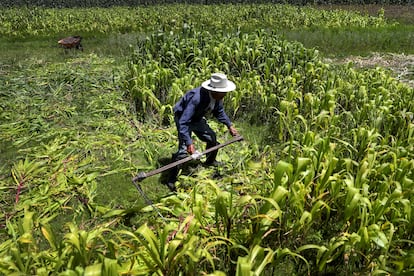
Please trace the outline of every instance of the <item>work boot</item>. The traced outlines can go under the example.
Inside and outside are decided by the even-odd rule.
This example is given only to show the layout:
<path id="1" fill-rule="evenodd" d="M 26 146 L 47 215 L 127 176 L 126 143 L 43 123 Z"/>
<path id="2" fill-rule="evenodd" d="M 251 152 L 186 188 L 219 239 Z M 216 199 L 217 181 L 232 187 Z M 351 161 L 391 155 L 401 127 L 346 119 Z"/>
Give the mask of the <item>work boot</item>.
<path id="1" fill-rule="evenodd" d="M 175 183 L 173 182 L 167 182 L 165 185 L 168 187 L 171 192 L 176 192 L 176 190 Z"/>
<path id="2" fill-rule="evenodd" d="M 221 167 L 225 164 L 222 162 L 220 162 L 215 160 L 211 162 L 207 162 L 207 160 L 204 164 L 207 166 L 212 167 Z"/>
<path id="3" fill-rule="evenodd" d="M 174 167 L 170 169 L 168 180 L 166 184 L 165 184 L 170 190 L 170 191 L 174 192 L 176 191 L 175 182 L 176 182 L 178 177 L 179 169 L 178 167 Z"/>
<path id="4" fill-rule="evenodd" d="M 214 151 L 213 151 L 209 153 L 207 153 L 206 158 L 207 156 L 205 164 L 214 164 L 216 161 L 216 159 L 218 151 L 216 150 Z M 207 147 L 206 149 L 207 149 L 211 147 Z"/>

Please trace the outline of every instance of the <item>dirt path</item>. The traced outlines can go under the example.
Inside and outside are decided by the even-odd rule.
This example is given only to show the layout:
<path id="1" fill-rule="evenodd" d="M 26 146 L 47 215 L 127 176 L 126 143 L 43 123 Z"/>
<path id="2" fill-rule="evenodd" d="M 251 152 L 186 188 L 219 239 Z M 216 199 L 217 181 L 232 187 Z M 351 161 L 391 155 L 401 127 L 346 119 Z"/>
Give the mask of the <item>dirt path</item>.
<path id="1" fill-rule="evenodd" d="M 395 78 L 405 83 L 414 88 L 414 55 L 396 54 L 384 54 L 374 53 L 368 57 L 352 56 L 341 59 L 331 59 L 330 62 L 337 63 L 347 63 L 352 62 L 356 67 L 363 68 L 369 68 L 382 67 L 391 70 L 394 74 Z"/>

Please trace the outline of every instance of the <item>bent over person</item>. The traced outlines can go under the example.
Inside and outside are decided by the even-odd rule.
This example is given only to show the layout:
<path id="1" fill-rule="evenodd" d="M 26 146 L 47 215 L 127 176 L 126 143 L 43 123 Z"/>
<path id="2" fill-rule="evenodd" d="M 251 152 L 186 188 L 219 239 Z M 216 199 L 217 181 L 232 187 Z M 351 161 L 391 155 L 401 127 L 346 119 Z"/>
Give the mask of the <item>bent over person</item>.
<path id="1" fill-rule="evenodd" d="M 228 80 L 226 75 L 221 73 L 214 73 L 209 80 L 203 82 L 200 87 L 195 88 L 187 92 L 175 105 L 173 109 L 175 122 L 178 132 L 178 151 L 173 155 L 172 160 L 174 162 L 187 157 L 187 154 L 195 154 L 196 150 L 191 137 L 193 132 L 201 141 L 206 142 L 206 149 L 218 145 L 216 134 L 208 124 L 205 115 L 210 112 L 222 123 L 227 126 L 232 136 L 237 136 L 238 132 L 233 126 L 223 107 L 223 98 L 227 93 L 236 89 L 236 85 L 232 81 Z M 179 168 L 174 166 L 171 170 L 167 185 L 171 191 L 176 191 L 175 183 L 177 179 Z M 217 154 L 217 150 L 207 154 L 206 165 L 217 165 L 216 158 Z"/>

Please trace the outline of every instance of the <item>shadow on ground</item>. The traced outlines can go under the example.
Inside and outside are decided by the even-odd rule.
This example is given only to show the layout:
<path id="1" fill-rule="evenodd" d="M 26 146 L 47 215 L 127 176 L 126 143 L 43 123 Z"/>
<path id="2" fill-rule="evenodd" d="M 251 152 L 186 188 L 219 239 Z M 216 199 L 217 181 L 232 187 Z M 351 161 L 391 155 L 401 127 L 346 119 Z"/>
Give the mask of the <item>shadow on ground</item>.
<path id="1" fill-rule="evenodd" d="M 192 174 L 196 168 L 202 164 L 202 162 L 198 160 L 193 160 L 191 161 L 190 161 L 180 165 L 180 175 L 187 175 L 187 176 Z M 165 171 L 161 173 L 159 179 L 159 183 L 163 185 L 166 185 L 169 179 L 171 173 L 171 169 Z M 171 158 L 167 158 L 163 157 L 158 160 L 159 168 L 163 166 L 165 166 L 173 162 Z"/>

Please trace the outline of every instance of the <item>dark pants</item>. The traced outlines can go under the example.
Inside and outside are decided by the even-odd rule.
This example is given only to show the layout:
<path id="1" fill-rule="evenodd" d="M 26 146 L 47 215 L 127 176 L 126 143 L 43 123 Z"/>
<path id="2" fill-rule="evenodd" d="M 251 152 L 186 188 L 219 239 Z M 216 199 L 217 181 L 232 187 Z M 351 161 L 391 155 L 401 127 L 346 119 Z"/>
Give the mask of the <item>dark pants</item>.
<path id="1" fill-rule="evenodd" d="M 194 133 L 199 139 L 206 143 L 206 149 L 210 148 L 214 146 L 218 145 L 216 134 L 210 127 L 207 123 L 206 119 L 202 118 L 201 120 L 196 122 L 192 122 L 189 127 L 190 133 Z M 172 158 L 172 162 L 180 160 L 188 156 L 187 149 L 187 145 L 186 147 L 185 141 L 179 138 L 179 143 L 177 152 L 173 154 Z M 170 173 L 169 182 L 176 182 L 177 178 L 180 167 L 178 166 L 173 168 L 172 168 Z M 206 154 L 206 164 L 213 164 L 216 158 L 218 150 Z M 175 122 L 178 130 L 178 123 L 179 117 L 175 115 Z"/>

